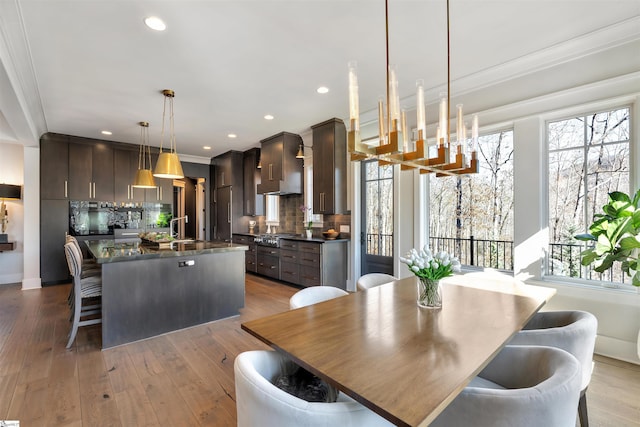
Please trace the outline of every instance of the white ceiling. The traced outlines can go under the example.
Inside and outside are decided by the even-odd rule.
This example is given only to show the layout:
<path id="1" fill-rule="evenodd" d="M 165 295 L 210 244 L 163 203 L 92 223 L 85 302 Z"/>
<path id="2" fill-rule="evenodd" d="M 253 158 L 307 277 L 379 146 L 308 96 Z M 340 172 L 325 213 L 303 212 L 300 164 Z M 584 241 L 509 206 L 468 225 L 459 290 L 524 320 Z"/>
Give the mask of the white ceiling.
<path id="1" fill-rule="evenodd" d="M 347 61 L 358 60 L 361 111 L 373 111 L 379 97 L 385 93 L 385 51 L 384 2 L 380 0 L 235 0 L 169 0 L 151 1 L 129 0 L 3 0 L 0 6 L 0 59 L 2 63 L 0 89 L 13 95 L 0 102 L 0 139 L 20 139 L 22 126 L 38 136 L 46 131 L 132 143 L 139 142 L 139 120 L 150 121 L 151 145 L 159 146 L 163 99 L 161 89 L 175 89 L 175 129 L 180 154 L 210 157 L 231 149 L 244 150 L 281 131 L 305 133 L 310 126 L 332 117 L 347 118 Z M 640 71 L 640 0 L 451 0 L 451 69 L 453 97 L 465 104 L 465 111 L 483 111 L 584 84 Z M 446 0 L 389 0 L 390 63 L 397 64 L 402 104 L 412 110 L 415 79 L 426 80 L 429 122 L 435 121 L 434 102 L 446 84 Z M 151 31 L 143 23 L 144 17 L 156 14 L 167 22 L 166 32 Z M 331 89 L 327 95 L 316 94 L 316 87 L 323 85 Z M 100 130 L 112 130 L 112 137 L 101 136 Z M 264 120 L 265 113 L 275 115 L 273 122 Z M 228 133 L 237 133 L 237 139 L 228 139 Z M 204 152 L 204 144 L 213 148 Z"/>

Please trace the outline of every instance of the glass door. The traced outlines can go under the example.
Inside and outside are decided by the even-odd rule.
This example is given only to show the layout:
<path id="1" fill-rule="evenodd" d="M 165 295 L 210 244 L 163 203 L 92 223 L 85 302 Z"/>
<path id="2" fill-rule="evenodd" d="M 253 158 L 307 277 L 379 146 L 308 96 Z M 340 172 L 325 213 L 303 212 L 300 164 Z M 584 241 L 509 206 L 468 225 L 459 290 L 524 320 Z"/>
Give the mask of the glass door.
<path id="1" fill-rule="evenodd" d="M 362 257 L 361 275 L 378 272 L 393 275 L 393 165 L 380 165 L 375 160 L 362 163 L 362 231 L 361 235 Z"/>

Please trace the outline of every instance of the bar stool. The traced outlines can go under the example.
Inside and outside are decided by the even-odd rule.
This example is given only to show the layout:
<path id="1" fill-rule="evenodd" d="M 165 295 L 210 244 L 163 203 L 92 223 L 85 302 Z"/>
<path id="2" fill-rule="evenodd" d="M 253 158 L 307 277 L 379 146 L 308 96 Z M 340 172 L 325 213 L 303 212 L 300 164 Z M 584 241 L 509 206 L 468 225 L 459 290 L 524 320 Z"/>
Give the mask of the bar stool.
<path id="1" fill-rule="evenodd" d="M 95 300 L 101 298 L 102 282 L 101 276 L 96 276 L 82 277 L 82 257 L 73 243 L 69 242 L 64 245 L 66 259 L 70 273 L 73 277 L 73 297 L 71 302 L 72 326 L 69 335 L 69 339 L 66 348 L 70 348 L 74 341 L 79 327 L 102 323 L 101 314 L 101 301 L 96 302 Z"/>

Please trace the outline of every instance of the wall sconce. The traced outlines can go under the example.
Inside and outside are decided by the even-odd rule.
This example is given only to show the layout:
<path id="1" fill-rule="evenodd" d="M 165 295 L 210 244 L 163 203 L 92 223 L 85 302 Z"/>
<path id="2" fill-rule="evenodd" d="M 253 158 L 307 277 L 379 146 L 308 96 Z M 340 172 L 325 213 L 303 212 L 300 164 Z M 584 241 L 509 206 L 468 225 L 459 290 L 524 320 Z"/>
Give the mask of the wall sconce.
<path id="1" fill-rule="evenodd" d="M 299 159 L 304 159 L 304 148 L 312 148 L 312 146 L 308 146 L 301 144 L 299 145 L 299 149 L 296 155 L 296 158 Z"/>
<path id="2" fill-rule="evenodd" d="M 19 185 L 4 184 L 0 184 L 0 199 L 2 199 L 0 206 L 0 218 L 1 228 L 2 234 L 0 234 L 0 243 L 8 243 L 8 238 L 7 234 L 4 234 L 6 230 L 6 225 L 8 222 L 8 213 L 6 205 L 4 200 L 20 200 L 22 187 Z"/>

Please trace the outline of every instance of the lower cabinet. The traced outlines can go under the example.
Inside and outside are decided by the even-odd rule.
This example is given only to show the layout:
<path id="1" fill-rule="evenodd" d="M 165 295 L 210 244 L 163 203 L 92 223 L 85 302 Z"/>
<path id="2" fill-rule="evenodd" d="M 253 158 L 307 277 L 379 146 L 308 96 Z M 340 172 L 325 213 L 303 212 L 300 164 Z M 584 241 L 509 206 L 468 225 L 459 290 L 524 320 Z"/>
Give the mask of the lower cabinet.
<path id="1" fill-rule="evenodd" d="M 283 238 L 280 245 L 280 279 L 289 282 L 306 287 L 313 286 L 333 286 L 346 290 L 347 270 L 347 240 L 331 241 L 303 241 Z"/>
<path id="2" fill-rule="evenodd" d="M 257 246 L 257 273 L 276 279 L 280 280 L 280 249 L 271 247 L 261 246 Z"/>
<path id="3" fill-rule="evenodd" d="M 254 242 L 254 237 L 250 236 L 237 234 L 232 235 L 233 242 L 238 244 L 247 245 L 249 249 L 245 253 L 245 270 L 248 272 L 257 273 L 257 246 Z"/>

